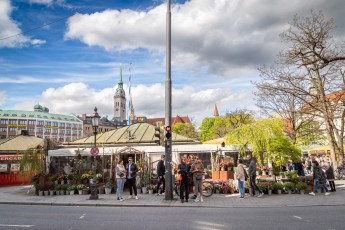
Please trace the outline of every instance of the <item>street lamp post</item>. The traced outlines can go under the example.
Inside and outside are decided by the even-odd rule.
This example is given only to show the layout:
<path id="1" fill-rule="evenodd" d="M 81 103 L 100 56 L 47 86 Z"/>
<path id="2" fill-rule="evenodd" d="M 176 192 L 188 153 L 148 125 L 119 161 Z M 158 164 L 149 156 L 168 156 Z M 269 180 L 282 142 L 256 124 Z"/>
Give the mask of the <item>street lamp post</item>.
<path id="1" fill-rule="evenodd" d="M 92 165 L 93 171 L 93 178 L 92 183 L 90 186 L 91 191 L 90 200 L 97 200 L 98 198 L 97 190 L 96 177 L 97 162 L 96 155 L 98 154 L 93 154 L 93 167 Z M 94 149 L 96 149 L 96 141 L 97 129 L 99 125 L 100 117 L 98 113 L 97 114 L 97 109 L 95 106 L 94 110 L 94 114 L 91 117 L 92 124 L 94 131 Z"/>

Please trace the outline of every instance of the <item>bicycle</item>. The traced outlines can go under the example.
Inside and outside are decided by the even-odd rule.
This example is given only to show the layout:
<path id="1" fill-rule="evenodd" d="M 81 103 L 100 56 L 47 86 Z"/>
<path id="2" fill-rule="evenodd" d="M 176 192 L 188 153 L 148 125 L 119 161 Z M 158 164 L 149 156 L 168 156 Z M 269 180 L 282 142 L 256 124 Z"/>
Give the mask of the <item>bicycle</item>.
<path id="1" fill-rule="evenodd" d="M 204 180 L 202 184 L 202 193 L 204 197 L 209 197 L 213 195 L 214 191 L 214 184 L 212 182 Z M 175 183 L 174 190 L 177 196 L 179 197 L 180 195 L 180 182 L 176 180 Z"/>

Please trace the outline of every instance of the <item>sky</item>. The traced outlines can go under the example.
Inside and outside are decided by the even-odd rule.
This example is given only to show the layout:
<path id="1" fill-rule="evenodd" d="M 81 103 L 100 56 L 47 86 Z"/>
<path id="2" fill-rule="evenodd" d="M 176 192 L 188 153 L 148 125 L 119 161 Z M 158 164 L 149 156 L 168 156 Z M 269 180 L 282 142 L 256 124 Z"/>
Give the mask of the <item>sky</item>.
<path id="1" fill-rule="evenodd" d="M 166 37 L 166 1 L 162 0 L 0 0 L 0 109 L 33 110 L 35 103 L 48 107 L 51 113 L 68 114 L 92 114 L 96 105 L 101 116 L 113 117 L 113 98 L 120 76 L 121 65 L 125 92 L 128 100 L 129 75 L 131 78 L 131 94 L 136 116 L 165 117 Z M 172 116 L 189 116 L 195 124 L 199 125 L 205 117 L 212 117 L 216 103 L 220 115 L 239 109 L 257 110 L 253 93 L 255 89 L 251 82 L 259 80 L 258 67 L 273 65 L 280 51 L 286 48 L 279 35 L 286 30 L 295 15 L 308 16 L 312 10 L 323 12 L 326 18 L 333 18 L 337 27 L 334 34 L 335 39 L 345 40 L 344 0 L 238 0 L 171 0 L 172 30 L 171 76 L 172 80 Z"/>

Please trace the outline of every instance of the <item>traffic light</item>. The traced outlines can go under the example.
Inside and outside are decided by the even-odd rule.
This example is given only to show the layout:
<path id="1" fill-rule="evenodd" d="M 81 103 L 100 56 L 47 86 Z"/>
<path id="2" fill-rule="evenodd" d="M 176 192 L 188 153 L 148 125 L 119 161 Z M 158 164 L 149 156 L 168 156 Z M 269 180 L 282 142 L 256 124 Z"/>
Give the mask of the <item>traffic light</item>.
<path id="1" fill-rule="evenodd" d="M 166 133 L 165 136 L 167 140 L 171 138 L 171 126 L 166 126 L 165 129 Z"/>
<path id="2" fill-rule="evenodd" d="M 154 137 L 159 139 L 154 140 L 156 141 L 154 142 L 159 145 L 163 144 L 161 141 L 161 128 L 159 127 L 155 127 L 155 132 Z"/>

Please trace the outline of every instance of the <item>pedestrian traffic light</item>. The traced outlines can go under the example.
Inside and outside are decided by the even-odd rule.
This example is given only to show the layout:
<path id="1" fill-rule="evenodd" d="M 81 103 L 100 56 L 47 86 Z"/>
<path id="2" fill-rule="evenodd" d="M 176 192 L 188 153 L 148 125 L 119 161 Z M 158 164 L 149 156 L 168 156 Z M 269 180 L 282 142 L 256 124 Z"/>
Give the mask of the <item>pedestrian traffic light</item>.
<path id="1" fill-rule="evenodd" d="M 166 129 L 166 134 L 165 135 L 166 139 L 170 139 L 171 137 L 171 126 L 166 126 L 165 131 Z"/>
<path id="2" fill-rule="evenodd" d="M 155 127 L 155 132 L 154 137 L 159 139 L 154 140 L 156 141 L 154 142 L 159 145 L 161 145 L 160 141 L 161 137 L 161 128 L 159 127 Z"/>

